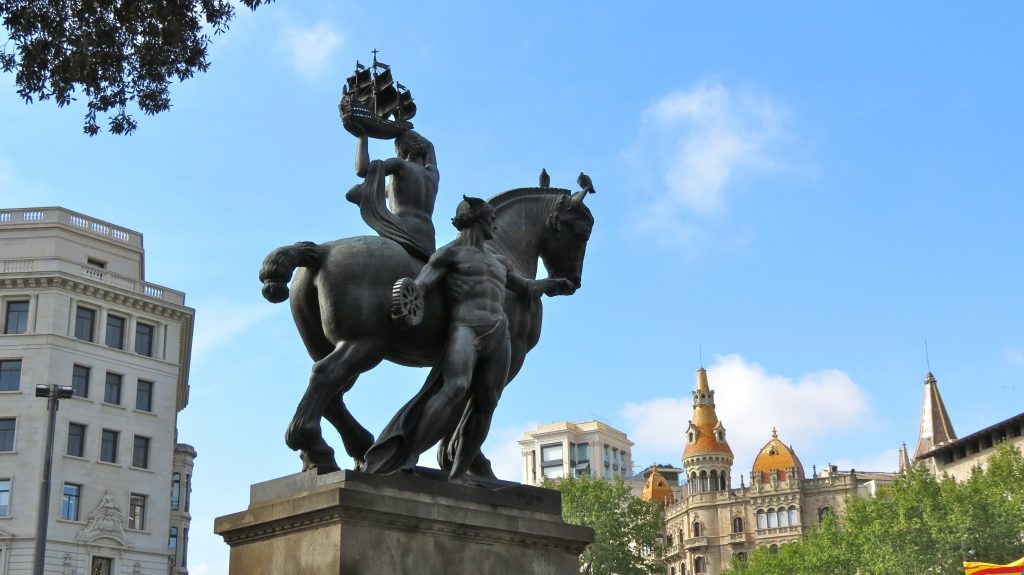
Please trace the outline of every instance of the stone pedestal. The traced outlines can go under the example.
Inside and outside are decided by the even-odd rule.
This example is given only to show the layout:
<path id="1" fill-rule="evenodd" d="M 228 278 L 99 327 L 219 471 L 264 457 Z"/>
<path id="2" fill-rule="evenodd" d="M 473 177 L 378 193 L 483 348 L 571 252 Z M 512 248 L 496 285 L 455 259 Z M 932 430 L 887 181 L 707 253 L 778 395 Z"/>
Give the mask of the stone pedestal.
<path id="1" fill-rule="evenodd" d="M 506 482 L 484 487 L 451 484 L 440 479 L 433 470 L 418 468 L 419 477 L 402 474 L 382 476 L 346 471 L 319 476 L 310 471 L 251 486 L 249 510 L 217 518 L 214 530 L 230 545 L 230 575 L 328 575 L 427 574 L 466 575 L 472 574 L 571 575 L 578 573 L 578 556 L 593 539 L 591 528 L 564 524 L 561 515 L 559 492 Z"/>

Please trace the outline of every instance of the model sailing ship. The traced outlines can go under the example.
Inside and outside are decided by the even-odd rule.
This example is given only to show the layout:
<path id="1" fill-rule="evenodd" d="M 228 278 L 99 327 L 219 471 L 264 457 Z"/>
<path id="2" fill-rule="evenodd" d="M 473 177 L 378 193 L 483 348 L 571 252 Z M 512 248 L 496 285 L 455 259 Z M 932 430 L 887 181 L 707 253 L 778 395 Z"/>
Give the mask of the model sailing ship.
<path id="1" fill-rule="evenodd" d="M 370 137 L 384 139 L 393 138 L 414 127 L 410 120 L 416 115 L 416 106 L 408 89 L 393 79 L 390 66 L 377 60 L 377 50 L 373 50 L 373 63 L 368 68 L 357 61 L 354 74 L 347 79 L 339 107 L 339 111 L 343 122 L 350 132 L 355 125 Z"/>

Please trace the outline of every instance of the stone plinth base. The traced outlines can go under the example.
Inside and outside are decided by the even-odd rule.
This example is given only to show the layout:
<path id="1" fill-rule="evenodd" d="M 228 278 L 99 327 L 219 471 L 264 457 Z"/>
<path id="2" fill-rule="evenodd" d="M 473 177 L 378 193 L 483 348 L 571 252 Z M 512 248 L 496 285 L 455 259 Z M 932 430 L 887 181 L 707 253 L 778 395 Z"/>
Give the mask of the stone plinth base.
<path id="1" fill-rule="evenodd" d="M 578 572 L 578 556 L 594 537 L 590 528 L 564 524 L 561 515 L 559 492 L 504 482 L 487 487 L 456 485 L 437 479 L 433 470 L 418 468 L 419 477 L 402 474 L 381 477 L 348 470 L 321 476 L 311 472 L 289 476 L 251 486 L 249 510 L 216 519 L 215 530 L 230 546 L 230 575 L 462 574 L 573 575 Z"/>

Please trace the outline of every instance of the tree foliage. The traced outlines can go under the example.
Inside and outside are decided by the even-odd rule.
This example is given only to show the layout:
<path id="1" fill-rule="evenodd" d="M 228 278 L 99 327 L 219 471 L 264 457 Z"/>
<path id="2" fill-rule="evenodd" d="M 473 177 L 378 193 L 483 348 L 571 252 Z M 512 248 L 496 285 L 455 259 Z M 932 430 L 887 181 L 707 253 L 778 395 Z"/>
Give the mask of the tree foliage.
<path id="1" fill-rule="evenodd" d="M 656 540 L 662 521 L 661 511 L 656 503 L 645 501 L 631 494 L 630 490 L 620 478 L 610 481 L 585 476 L 580 478 L 565 478 L 556 483 L 546 480 L 543 486 L 560 491 L 562 495 L 563 519 L 569 523 L 588 526 L 595 530 L 595 541 L 586 548 L 580 559 L 580 573 L 591 575 L 650 575 L 661 574 L 665 568 L 653 559 L 657 544 Z"/>
<path id="2" fill-rule="evenodd" d="M 726 572 L 747 575 L 888 575 L 894 573 L 928 573 L 940 575 L 961 575 L 963 561 L 1007 563 L 1024 556 L 1024 458 L 1016 448 L 1005 444 L 998 447 L 987 463 L 986 469 L 976 468 L 968 480 L 960 483 L 948 477 L 937 479 L 920 464 L 897 479 L 891 490 L 872 499 L 851 498 L 841 518 L 830 517 L 802 541 L 781 546 L 776 555 L 759 548 L 748 561 L 734 561 Z"/>
<path id="3" fill-rule="evenodd" d="M 14 71 L 19 95 L 28 103 L 52 99 L 61 107 L 69 105 L 79 92 L 88 100 L 84 128 L 85 134 L 94 135 L 100 131 L 97 114 L 109 114 L 108 130 L 116 134 L 131 134 L 138 125 L 126 109 L 132 101 L 145 114 L 154 115 L 170 108 L 170 83 L 174 80 L 182 81 L 208 69 L 207 50 L 210 40 L 207 30 L 217 34 L 226 31 L 235 8 L 226 0 L 0 0 L 0 13 L 9 38 L 0 47 L 0 66 L 6 72 Z M 252 10 L 271 0 L 239 0 Z"/>

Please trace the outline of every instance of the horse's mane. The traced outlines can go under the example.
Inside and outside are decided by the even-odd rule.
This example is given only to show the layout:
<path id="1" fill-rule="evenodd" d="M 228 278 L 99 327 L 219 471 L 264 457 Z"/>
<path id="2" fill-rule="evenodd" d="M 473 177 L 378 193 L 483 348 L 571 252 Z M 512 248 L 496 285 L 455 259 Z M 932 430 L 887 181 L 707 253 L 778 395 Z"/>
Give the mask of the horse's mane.
<path id="1" fill-rule="evenodd" d="M 570 194 L 570 190 L 558 188 L 548 188 L 530 187 L 528 188 L 518 188 L 499 193 L 487 200 L 496 210 L 499 210 L 504 206 L 516 200 L 528 197 L 538 196 L 545 197 L 545 196 L 556 197 Z"/>

